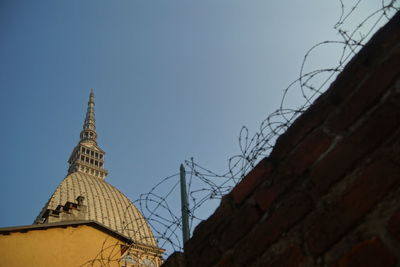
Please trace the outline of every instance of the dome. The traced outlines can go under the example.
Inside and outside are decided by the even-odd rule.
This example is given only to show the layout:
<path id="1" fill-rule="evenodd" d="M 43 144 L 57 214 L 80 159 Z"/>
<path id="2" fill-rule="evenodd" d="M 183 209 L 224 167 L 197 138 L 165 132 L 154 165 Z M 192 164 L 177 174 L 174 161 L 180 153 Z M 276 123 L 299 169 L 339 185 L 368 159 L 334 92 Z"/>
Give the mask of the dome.
<path id="1" fill-rule="evenodd" d="M 148 223 L 140 212 L 128 198 L 104 179 L 108 176 L 108 171 L 104 167 L 105 152 L 97 145 L 97 135 L 95 123 L 94 100 L 93 88 L 90 93 L 87 110 L 82 130 L 80 134 L 80 141 L 73 150 L 68 160 L 69 166 L 67 175 L 54 192 L 34 222 L 35 224 L 75 221 L 94 221 L 107 227 L 111 230 L 130 238 L 135 244 L 140 244 L 150 250 L 155 249 L 155 254 L 159 253 L 156 241 Z"/>
<path id="2" fill-rule="evenodd" d="M 66 177 L 57 188 L 37 218 L 35 222 L 40 224 L 44 217 L 48 217 L 44 214 L 49 210 L 58 210 L 68 202 L 75 203 L 79 197 L 83 197 L 82 207 L 86 208 L 78 219 L 83 220 L 92 220 L 100 223 L 115 231 L 128 237 L 137 243 L 155 247 L 157 244 L 153 234 L 147 222 L 141 213 L 127 197 L 117 189 L 105 181 L 89 174 L 81 172 L 73 172 Z M 60 217 L 59 221 L 66 221 Z"/>

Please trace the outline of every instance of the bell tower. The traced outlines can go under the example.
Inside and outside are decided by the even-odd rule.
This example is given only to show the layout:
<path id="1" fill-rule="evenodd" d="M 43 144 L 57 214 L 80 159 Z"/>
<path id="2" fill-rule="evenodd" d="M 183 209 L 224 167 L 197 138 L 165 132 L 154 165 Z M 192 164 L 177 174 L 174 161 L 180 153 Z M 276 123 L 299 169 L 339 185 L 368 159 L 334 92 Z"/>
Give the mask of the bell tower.
<path id="1" fill-rule="evenodd" d="M 76 172 L 80 172 L 84 173 L 103 179 L 107 176 L 108 172 L 104 167 L 104 157 L 105 153 L 97 144 L 97 132 L 96 132 L 94 108 L 95 104 L 94 99 L 94 93 L 92 88 L 89 97 L 88 106 L 83 126 L 83 129 L 80 134 L 80 140 L 78 144 L 74 149 L 68 161 L 69 165 L 68 174 Z"/>

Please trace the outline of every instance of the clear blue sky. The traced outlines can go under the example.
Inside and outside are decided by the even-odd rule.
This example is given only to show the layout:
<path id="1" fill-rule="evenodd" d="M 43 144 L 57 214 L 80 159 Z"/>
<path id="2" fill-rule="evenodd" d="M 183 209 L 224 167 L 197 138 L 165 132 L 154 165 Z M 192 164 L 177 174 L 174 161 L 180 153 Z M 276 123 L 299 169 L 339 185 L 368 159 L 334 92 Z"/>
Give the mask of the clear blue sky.
<path id="1" fill-rule="evenodd" d="M 304 53 L 316 42 L 339 38 L 331 28 L 340 14 L 340 2 L 313 0 L 304 1 L 226 0 L 141 0 L 113 1 L 99 0 L 41 1 L 1 0 L 0 5 L 0 117 L 1 124 L 0 141 L 0 227 L 31 224 L 45 203 L 66 174 L 68 157 L 79 140 L 90 87 L 95 89 L 98 144 L 107 152 L 105 166 L 109 171 L 108 181 L 134 200 L 164 177 L 177 172 L 181 163 L 192 156 L 203 165 L 217 171 L 226 170 L 228 158 L 239 151 L 237 139 L 241 125 L 247 125 L 253 132 L 265 117 L 279 106 L 283 89 L 297 77 Z M 327 52 L 318 56 L 316 64 L 330 59 L 333 53 Z"/>

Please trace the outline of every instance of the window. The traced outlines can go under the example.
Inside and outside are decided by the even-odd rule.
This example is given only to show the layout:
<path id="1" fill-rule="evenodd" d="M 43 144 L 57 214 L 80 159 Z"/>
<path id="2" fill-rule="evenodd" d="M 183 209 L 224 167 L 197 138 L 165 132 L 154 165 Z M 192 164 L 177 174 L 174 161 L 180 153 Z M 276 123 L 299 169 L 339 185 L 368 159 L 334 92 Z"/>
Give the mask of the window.
<path id="1" fill-rule="evenodd" d="M 143 265 L 141 266 L 152 267 L 156 267 L 156 264 L 154 263 L 155 262 L 149 259 L 142 259 L 141 263 Z"/>
<path id="2" fill-rule="evenodd" d="M 129 255 L 126 255 L 121 258 L 121 262 L 127 266 L 137 266 L 139 263 L 137 259 L 137 258 L 132 255 L 128 254 Z"/>

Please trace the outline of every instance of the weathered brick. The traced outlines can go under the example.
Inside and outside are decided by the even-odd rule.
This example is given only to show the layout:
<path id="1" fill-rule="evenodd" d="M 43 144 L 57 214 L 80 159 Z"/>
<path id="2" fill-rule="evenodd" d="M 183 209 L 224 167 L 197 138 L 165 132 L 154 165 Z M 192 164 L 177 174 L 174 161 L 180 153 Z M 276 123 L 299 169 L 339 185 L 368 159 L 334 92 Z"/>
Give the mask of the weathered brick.
<path id="1" fill-rule="evenodd" d="M 385 49 L 387 50 L 392 47 L 397 47 L 395 46 L 399 44 L 400 38 L 400 17 L 399 15 L 395 15 L 387 24 L 376 33 L 374 35 L 369 42 L 368 42 L 366 46 L 369 46 L 375 44 L 373 43 L 379 44 Z M 379 57 L 379 55 L 376 56 Z"/>
<path id="2" fill-rule="evenodd" d="M 269 209 L 274 201 L 287 190 L 287 188 L 291 186 L 294 182 L 296 180 L 296 176 L 292 175 L 277 175 L 274 180 L 272 185 L 270 185 L 262 187 L 256 191 L 255 196 L 255 200 L 257 204 L 262 211 L 265 211 Z"/>
<path id="3" fill-rule="evenodd" d="M 318 198 L 327 191 L 332 184 L 343 177 L 346 172 L 350 170 L 362 157 L 367 156 L 381 144 L 390 138 L 400 127 L 400 110 L 395 105 L 387 104 L 380 108 L 368 117 L 364 124 L 361 126 L 343 141 L 337 144 L 335 148 L 330 151 L 323 160 L 316 165 L 311 171 L 310 175 L 315 186 L 312 190 L 315 198 Z"/>
<path id="4" fill-rule="evenodd" d="M 243 202 L 243 200 L 247 198 L 255 189 L 258 185 L 264 181 L 273 169 L 272 165 L 268 158 L 264 158 L 263 160 L 258 163 L 256 167 L 245 176 L 240 183 L 235 186 L 231 193 L 236 203 L 239 204 Z"/>
<path id="5" fill-rule="evenodd" d="M 307 238 L 307 243 L 311 253 L 318 255 L 322 253 L 335 243 L 348 231 L 356 225 L 357 221 L 369 211 L 371 207 L 375 205 L 380 200 L 389 192 L 397 187 L 400 182 L 398 175 L 400 171 L 400 167 L 391 163 L 388 159 L 382 159 L 367 167 L 364 171 L 355 181 L 342 198 L 336 203 L 332 203 L 330 212 L 322 213 L 316 224 L 312 229 Z"/>
<path id="6" fill-rule="evenodd" d="M 217 247 L 212 244 L 214 242 L 210 242 L 210 240 L 208 240 L 203 244 L 206 245 L 202 247 L 200 252 L 199 252 L 195 254 L 197 256 L 193 257 L 192 256 L 194 254 L 185 251 L 186 254 L 191 256 L 187 256 L 185 258 L 187 266 L 194 267 L 199 267 L 210 266 L 218 261 L 218 259 L 222 257 L 223 253 Z"/>
<path id="7" fill-rule="evenodd" d="M 400 210 L 396 211 L 389 220 L 387 225 L 387 229 L 400 243 Z"/>
<path id="8" fill-rule="evenodd" d="M 221 229 L 222 233 L 219 239 L 220 245 L 226 248 L 230 248 L 234 245 L 245 235 L 254 227 L 259 220 L 261 216 L 260 212 L 256 206 L 248 204 L 245 204 L 235 213 L 229 225 Z"/>
<path id="9" fill-rule="evenodd" d="M 345 67 L 343 71 L 338 75 L 336 79 L 331 85 L 327 92 L 328 94 L 332 94 L 334 98 L 339 100 L 341 104 L 346 103 L 348 98 L 353 94 L 355 90 L 359 88 L 360 82 L 361 81 L 370 76 L 373 71 L 372 67 L 377 60 L 376 58 L 370 57 L 373 59 L 366 59 L 369 55 L 371 50 L 369 48 L 369 54 L 364 47 L 358 54 L 364 54 L 363 58 L 358 56 L 353 58 Z M 371 62 L 369 64 L 364 61 Z M 376 51 L 375 49 L 371 51 Z"/>
<path id="10" fill-rule="evenodd" d="M 230 251 L 224 254 L 220 260 L 215 266 L 216 267 L 238 267 L 240 266 L 236 264 L 233 259 L 233 253 L 234 252 Z"/>
<path id="11" fill-rule="evenodd" d="M 300 267 L 304 266 L 305 257 L 301 249 L 302 248 L 295 246 L 297 247 L 291 247 L 285 250 L 284 252 L 274 256 L 272 258 L 268 257 L 264 257 L 255 264 L 250 266 L 253 267 L 262 267 L 266 266 L 271 267 Z"/>
<path id="12" fill-rule="evenodd" d="M 320 131 L 316 131 L 308 136 L 288 158 L 288 159 L 281 163 L 281 169 L 286 169 L 285 173 L 277 171 L 272 185 L 267 185 L 257 190 L 255 194 L 255 199 L 260 208 L 264 211 L 268 209 L 273 202 L 295 182 L 298 177 L 316 161 L 329 147 L 332 142 L 332 138 Z"/>
<path id="13" fill-rule="evenodd" d="M 312 189 L 312 194 L 315 199 L 319 199 L 321 195 L 325 194 L 332 184 L 344 177 L 345 173 L 352 169 L 359 159 L 367 153 L 362 149 L 362 148 L 350 143 L 346 140 L 341 142 L 325 156 L 323 160 L 313 167 L 310 172 L 310 178 L 313 182 L 314 186 Z"/>
<path id="14" fill-rule="evenodd" d="M 395 266 L 397 261 L 395 257 L 391 254 L 379 238 L 375 237 L 373 238 L 362 242 L 355 246 L 347 253 L 340 258 L 337 263 L 332 266 L 333 267 L 390 267 Z"/>
<path id="15" fill-rule="evenodd" d="M 262 252 L 266 251 L 268 247 L 276 241 L 283 233 L 287 231 L 307 214 L 312 208 L 312 203 L 310 198 L 307 194 L 300 192 L 295 192 L 285 198 L 276 208 L 266 220 L 258 224 L 254 230 L 241 241 L 239 247 L 236 247 L 235 262 L 242 265 L 255 260 Z"/>
<path id="16" fill-rule="evenodd" d="M 376 69 L 370 77 L 364 81 L 362 86 L 348 99 L 348 103 L 342 107 L 339 113 L 335 115 L 332 119 L 328 120 L 328 128 L 333 131 L 340 132 L 345 130 L 359 118 L 372 106 L 376 104 L 388 87 L 393 84 L 395 80 L 400 74 L 400 50 L 396 55 L 392 55 L 389 59 Z"/>
<path id="17" fill-rule="evenodd" d="M 325 134 L 320 130 L 319 130 L 312 133 L 305 138 L 298 146 L 295 150 L 293 154 L 285 161 L 285 164 L 289 164 L 292 171 L 294 175 L 298 175 L 303 173 L 306 169 L 310 168 L 313 163 L 328 149 L 332 142 L 332 137 L 330 137 Z"/>
<path id="18" fill-rule="evenodd" d="M 328 114 L 332 111 L 333 105 L 330 97 L 325 95 L 321 96 L 298 118 L 293 123 L 287 130 L 285 133 L 279 136 L 269 157 L 274 160 L 280 160 L 284 158 L 309 134 L 315 129 L 321 125 L 326 119 Z"/>
<path id="19" fill-rule="evenodd" d="M 210 234 L 213 233 L 216 228 L 228 223 L 235 209 L 232 198 L 233 197 L 229 194 L 222 198 L 220 205 L 212 215 L 206 220 L 201 222 L 195 229 L 193 235 L 185 244 L 185 250 L 189 253 L 194 253 L 201 247 L 205 245 L 205 241 Z"/>
<path id="20" fill-rule="evenodd" d="M 389 103 L 384 105 L 377 110 L 367 118 L 366 122 L 349 137 L 349 141 L 355 145 L 364 147 L 367 152 L 371 151 L 388 139 L 394 134 L 397 129 L 400 129 L 400 109 L 396 106 Z"/>
<path id="21" fill-rule="evenodd" d="M 344 70 L 340 73 L 329 91 L 334 91 L 339 94 L 344 96 L 349 95 L 352 90 L 357 88 L 357 84 L 366 77 L 367 77 L 373 72 L 375 67 L 382 60 L 389 50 L 397 45 L 400 39 L 400 32 L 399 17 L 395 15 L 385 27 L 380 29 L 363 48 L 359 52 L 356 56 L 352 58 L 350 62 L 345 66 Z"/>
<path id="22" fill-rule="evenodd" d="M 270 187 L 265 187 L 258 190 L 255 196 L 255 199 L 257 204 L 260 208 L 260 209 L 264 211 L 268 210 L 271 206 L 271 205 L 278 197 L 283 192 L 285 188 L 282 184 L 277 184 L 279 185 L 274 185 Z"/>

